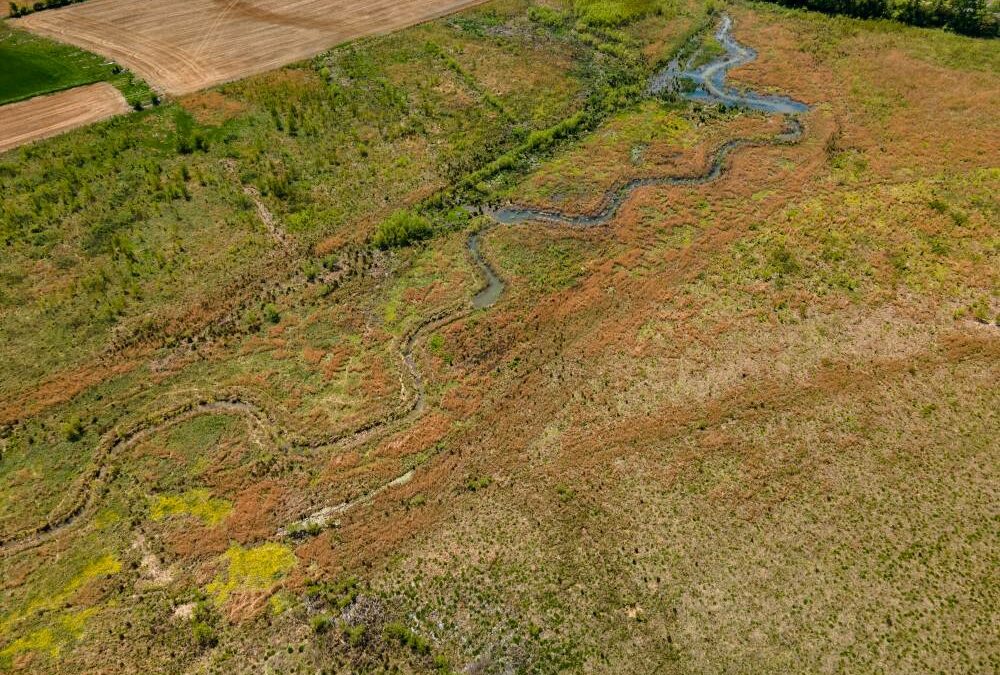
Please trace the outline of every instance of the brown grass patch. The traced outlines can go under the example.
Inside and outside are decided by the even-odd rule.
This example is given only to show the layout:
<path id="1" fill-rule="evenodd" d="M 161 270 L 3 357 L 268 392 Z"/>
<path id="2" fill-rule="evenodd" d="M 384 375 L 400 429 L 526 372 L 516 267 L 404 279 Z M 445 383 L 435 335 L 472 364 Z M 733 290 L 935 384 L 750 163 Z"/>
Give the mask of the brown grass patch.
<path id="1" fill-rule="evenodd" d="M 236 117 L 245 110 L 245 104 L 229 98 L 217 91 L 205 91 L 182 97 L 178 102 L 183 107 L 201 124 L 212 125 L 218 125 Z"/>

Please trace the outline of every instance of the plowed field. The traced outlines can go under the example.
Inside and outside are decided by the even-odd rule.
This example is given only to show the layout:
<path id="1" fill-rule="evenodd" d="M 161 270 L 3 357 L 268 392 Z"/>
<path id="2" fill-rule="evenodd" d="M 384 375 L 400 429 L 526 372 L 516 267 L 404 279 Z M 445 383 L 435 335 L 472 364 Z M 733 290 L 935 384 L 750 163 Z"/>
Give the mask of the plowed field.
<path id="1" fill-rule="evenodd" d="M 167 93 L 180 94 L 265 71 L 314 55 L 335 44 L 363 36 L 391 31 L 477 4 L 482 0 L 372 0 L 368 2 L 292 0 L 264 5 L 242 0 L 197 0 L 180 4 L 166 0 L 92 0 L 56 11 L 39 12 L 16 22 L 28 30 L 102 54 L 119 62 Z"/>
<path id="2" fill-rule="evenodd" d="M 109 83 L 101 82 L 31 99 L 0 107 L 0 152 L 40 139 L 50 137 L 74 128 L 99 121 L 129 110 L 129 106 L 119 91 Z"/>

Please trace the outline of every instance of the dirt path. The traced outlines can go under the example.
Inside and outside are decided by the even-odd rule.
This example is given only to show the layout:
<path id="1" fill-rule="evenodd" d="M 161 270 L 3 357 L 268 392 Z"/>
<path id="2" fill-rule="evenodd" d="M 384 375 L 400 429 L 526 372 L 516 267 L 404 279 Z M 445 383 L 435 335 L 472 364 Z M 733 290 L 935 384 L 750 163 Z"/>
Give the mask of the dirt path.
<path id="1" fill-rule="evenodd" d="M 119 91 L 106 82 L 102 82 L 78 87 L 60 92 L 36 97 L 16 103 L 0 106 L 0 153 L 33 141 L 49 137 L 129 111 L 129 106 Z"/>
<path id="2" fill-rule="evenodd" d="M 245 186 L 243 192 L 254 204 L 259 218 L 266 228 L 274 241 L 283 248 L 288 249 L 294 244 L 286 234 L 275 222 L 273 215 L 264 203 L 258 190 L 251 186 Z"/>

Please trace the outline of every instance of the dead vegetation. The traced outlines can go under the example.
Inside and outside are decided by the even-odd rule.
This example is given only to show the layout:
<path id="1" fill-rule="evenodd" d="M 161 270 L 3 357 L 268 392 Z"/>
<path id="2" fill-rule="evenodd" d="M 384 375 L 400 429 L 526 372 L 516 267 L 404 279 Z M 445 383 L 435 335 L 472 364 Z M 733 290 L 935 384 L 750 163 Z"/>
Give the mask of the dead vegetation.
<path id="1" fill-rule="evenodd" d="M 203 383 L 239 383 L 261 399 L 261 425 L 220 410 L 153 429 L 115 460 L 90 516 L 71 532 L 0 560 L 2 657 L 23 668 L 283 669 L 649 672 L 736 671 L 989 671 L 994 665 L 996 456 L 998 350 L 995 231 L 998 190 L 994 71 L 943 63 L 963 38 L 926 46 L 923 31 L 886 31 L 856 22 L 784 14 L 756 8 L 735 10 L 738 39 L 761 50 L 759 60 L 733 77 L 815 102 L 801 144 L 742 148 L 716 183 L 694 186 L 652 186 L 635 191 L 608 228 L 580 232 L 529 224 L 492 230 L 481 246 L 508 286 L 500 302 L 488 310 L 452 315 L 480 283 L 464 251 L 466 231 L 457 227 L 420 246 L 372 259 L 328 295 L 293 291 L 273 301 L 276 319 L 164 368 L 148 386 L 146 373 L 84 378 L 76 394 L 57 397 L 57 379 L 32 401 L 10 402 L 10 416 L 27 421 L 10 439 L 54 436 L 52 420 L 80 401 L 99 419 L 80 418 L 84 444 L 117 417 L 102 410 L 118 400 L 145 414 L 196 396 Z M 523 179 L 500 185 L 503 197 L 585 212 L 609 186 L 636 176 L 689 172 L 705 165 L 706 153 L 733 136 L 774 136 L 778 121 L 752 115 L 644 105 L 625 110 L 594 131 L 539 159 Z M 399 345 L 410 345 L 423 411 L 347 447 L 297 443 L 297 437 L 377 418 L 399 402 Z M 3 476 L 4 496 L 43 495 L 40 459 Z M 350 233 L 318 237 L 323 256 L 340 249 Z M 51 500 L 13 514 L 19 522 L 34 522 Z M 870 55 L 892 44 L 891 69 Z M 285 202 L 260 194 L 269 211 L 279 213 Z M 74 611 L 92 611 L 75 633 Z"/>

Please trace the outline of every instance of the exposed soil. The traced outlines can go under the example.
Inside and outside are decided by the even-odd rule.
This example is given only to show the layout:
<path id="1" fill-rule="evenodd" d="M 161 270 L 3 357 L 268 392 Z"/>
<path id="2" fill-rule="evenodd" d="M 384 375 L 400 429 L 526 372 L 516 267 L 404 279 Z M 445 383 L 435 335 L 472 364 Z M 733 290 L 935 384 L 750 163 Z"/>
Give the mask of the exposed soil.
<path id="1" fill-rule="evenodd" d="M 15 21 L 18 27 L 90 50 L 114 59 L 168 94 L 182 94 L 265 71 L 314 55 L 336 44 L 367 35 L 389 32 L 429 20 L 477 4 L 483 0 L 376 0 L 364 3 L 314 0 L 280 3 L 267 9 L 246 1 L 224 2 L 213 0 L 179 3 L 162 0 L 91 0 L 55 11 L 39 12 Z"/>
<path id="2" fill-rule="evenodd" d="M 101 82 L 34 98 L 0 107 L 0 152 L 8 150 L 30 142 L 54 136 L 69 130 L 96 122 L 131 110 L 119 91 L 109 84 Z"/>

